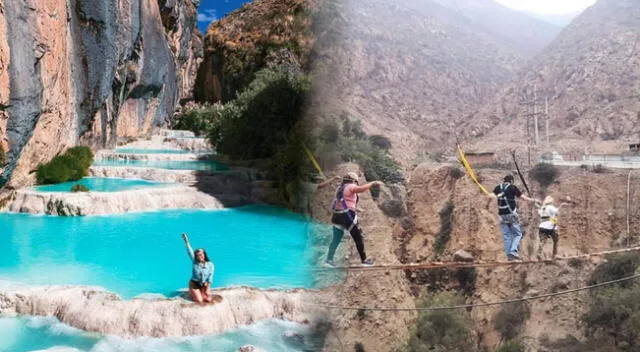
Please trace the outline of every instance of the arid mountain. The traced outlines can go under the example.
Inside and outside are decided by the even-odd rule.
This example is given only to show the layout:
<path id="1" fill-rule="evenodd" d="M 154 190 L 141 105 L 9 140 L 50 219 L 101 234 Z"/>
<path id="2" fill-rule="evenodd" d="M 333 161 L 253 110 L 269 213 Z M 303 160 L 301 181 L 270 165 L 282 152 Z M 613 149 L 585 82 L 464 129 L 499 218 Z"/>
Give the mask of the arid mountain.
<path id="1" fill-rule="evenodd" d="M 548 45 L 557 35 L 561 31 L 560 27 L 503 6 L 491 0 L 434 0 L 442 5 L 456 11 L 498 40 L 502 40 L 506 44 L 519 50 L 524 56 L 532 56 L 538 53 Z"/>
<path id="2" fill-rule="evenodd" d="M 526 11 L 521 12 L 530 17 L 538 19 L 560 27 L 564 27 L 570 24 L 572 20 L 579 16 L 582 10 L 574 12 L 563 14 L 540 14 L 532 12 Z"/>
<path id="3" fill-rule="evenodd" d="M 526 61 L 517 48 L 495 35 L 496 27 L 489 32 L 481 25 L 470 20 L 459 11 L 442 6 L 434 1 L 412 0 L 392 1 L 376 0 L 362 1 L 327 1 L 318 13 L 315 30 L 317 41 L 315 58 L 317 88 L 314 100 L 317 114 L 329 118 L 337 118 L 345 113 L 362 120 L 368 134 L 385 134 L 392 139 L 394 155 L 404 162 L 410 161 L 417 153 L 439 147 L 445 142 L 454 140 L 452 131 L 454 126 L 491 100 L 500 87 L 510 81 Z"/>
<path id="4" fill-rule="evenodd" d="M 636 0 L 600 0 L 597 4 L 588 9 L 563 30 L 559 37 L 526 69 L 521 73 L 516 82 L 506 87 L 495 102 L 477 113 L 467 121 L 466 132 L 471 136 L 479 138 L 476 143 L 495 148 L 508 144 L 512 145 L 521 144 L 526 135 L 525 115 L 527 107 L 518 104 L 526 91 L 531 98 L 532 87 L 536 85 L 541 108 L 547 96 L 549 101 L 551 148 L 563 151 L 582 151 L 589 146 L 592 152 L 624 151 L 626 141 L 637 142 L 640 138 L 640 54 L 640 3 Z M 544 131 L 542 122 L 539 130 Z"/>

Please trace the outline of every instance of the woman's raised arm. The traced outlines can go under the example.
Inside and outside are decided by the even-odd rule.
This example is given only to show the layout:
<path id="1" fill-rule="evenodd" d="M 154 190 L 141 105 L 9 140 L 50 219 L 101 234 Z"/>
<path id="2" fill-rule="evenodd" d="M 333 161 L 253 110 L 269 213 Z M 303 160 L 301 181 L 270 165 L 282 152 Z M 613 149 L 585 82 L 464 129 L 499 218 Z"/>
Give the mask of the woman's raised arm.
<path id="1" fill-rule="evenodd" d="M 187 248 L 188 254 L 189 256 L 192 261 L 195 261 L 195 257 L 193 249 L 191 247 L 186 234 L 184 233 L 182 233 L 182 238 L 184 241 Z"/>

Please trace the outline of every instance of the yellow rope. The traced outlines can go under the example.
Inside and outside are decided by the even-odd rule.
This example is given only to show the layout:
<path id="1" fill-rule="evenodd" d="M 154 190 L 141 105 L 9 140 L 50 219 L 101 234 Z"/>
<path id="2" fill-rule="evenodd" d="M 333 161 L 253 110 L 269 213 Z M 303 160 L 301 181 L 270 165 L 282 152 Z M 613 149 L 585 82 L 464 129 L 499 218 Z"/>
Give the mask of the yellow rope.
<path id="1" fill-rule="evenodd" d="M 457 145 L 458 152 L 460 159 L 461 162 L 467 171 L 468 174 L 474 182 L 478 185 L 482 192 L 488 195 L 489 195 L 489 193 L 479 181 L 478 181 L 474 172 L 470 165 L 466 159 L 464 153 L 460 147 L 461 146 Z"/>
<path id="2" fill-rule="evenodd" d="M 321 168 L 313 156 L 311 152 L 306 146 L 307 145 L 302 144 L 302 146 L 308 156 L 313 164 L 316 168 L 321 176 L 325 179 L 326 179 L 326 177 L 323 172 Z"/>

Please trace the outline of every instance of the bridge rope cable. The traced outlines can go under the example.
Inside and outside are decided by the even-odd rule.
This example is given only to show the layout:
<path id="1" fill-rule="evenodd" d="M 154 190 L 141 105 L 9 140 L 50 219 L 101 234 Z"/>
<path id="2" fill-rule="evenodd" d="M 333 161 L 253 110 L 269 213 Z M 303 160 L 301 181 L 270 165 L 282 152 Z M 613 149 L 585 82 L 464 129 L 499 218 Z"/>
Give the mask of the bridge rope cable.
<path id="1" fill-rule="evenodd" d="M 484 307 L 508 304 L 536 300 L 553 297 L 589 290 L 622 282 L 640 278 L 640 274 L 636 274 L 634 275 L 618 279 L 588 286 L 562 291 L 515 299 L 511 299 L 499 301 L 472 304 L 434 307 L 410 308 L 387 308 L 365 307 L 342 306 L 323 304 L 309 304 L 311 305 L 328 309 L 343 310 L 374 311 L 389 312 L 397 311 L 397 312 L 420 311 L 441 311 L 463 309 L 467 309 L 479 307 Z"/>
<path id="2" fill-rule="evenodd" d="M 421 270 L 447 268 L 489 268 L 505 266 L 525 265 L 543 263 L 551 263 L 561 261 L 580 259 L 586 259 L 591 257 L 595 257 L 627 252 L 640 251 L 640 245 L 634 247 L 584 254 L 572 256 L 560 257 L 554 259 L 538 260 L 504 261 L 486 262 L 438 262 L 402 264 L 385 265 L 363 266 L 350 266 L 334 267 L 316 268 L 312 270 L 321 272 L 326 271 L 336 271 L 340 270 L 347 271 L 369 271 L 402 270 Z"/>

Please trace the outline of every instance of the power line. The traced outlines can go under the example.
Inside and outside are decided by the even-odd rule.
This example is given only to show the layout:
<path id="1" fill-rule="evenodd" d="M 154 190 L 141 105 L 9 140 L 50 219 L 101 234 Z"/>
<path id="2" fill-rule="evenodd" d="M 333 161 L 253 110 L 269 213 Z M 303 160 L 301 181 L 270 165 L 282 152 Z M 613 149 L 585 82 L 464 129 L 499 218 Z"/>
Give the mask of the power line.
<path id="1" fill-rule="evenodd" d="M 473 304 L 435 307 L 417 308 L 379 308 L 361 307 L 339 306 L 334 305 L 312 304 L 313 305 L 328 309 L 349 310 L 380 311 L 438 311 L 462 309 L 467 309 L 471 308 L 492 306 L 515 303 L 541 299 L 574 293 L 614 284 L 635 279 L 640 278 L 640 274 L 636 274 L 631 276 L 618 279 L 606 282 L 573 289 L 523 298 Z"/>

